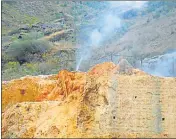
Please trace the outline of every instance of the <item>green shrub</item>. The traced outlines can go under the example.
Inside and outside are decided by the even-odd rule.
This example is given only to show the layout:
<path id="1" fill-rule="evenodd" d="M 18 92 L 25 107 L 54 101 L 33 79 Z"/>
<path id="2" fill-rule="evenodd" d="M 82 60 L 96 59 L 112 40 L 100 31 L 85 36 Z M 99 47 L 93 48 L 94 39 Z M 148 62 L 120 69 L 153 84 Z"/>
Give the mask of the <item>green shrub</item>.
<path id="1" fill-rule="evenodd" d="M 63 17 L 63 13 L 55 13 L 56 19 L 59 19 Z"/>
<path id="2" fill-rule="evenodd" d="M 19 68 L 20 65 L 19 62 L 9 62 L 5 64 L 4 67 L 6 69 L 11 69 L 15 70 Z"/>
<path id="3" fill-rule="evenodd" d="M 67 3 L 65 1 L 64 3 L 59 6 L 63 7 L 67 7 Z"/>
<path id="4" fill-rule="evenodd" d="M 39 21 L 39 19 L 38 18 L 33 16 L 25 15 L 24 22 L 24 23 L 30 25 L 28 26 L 32 27 L 32 25 L 38 23 Z"/>
<path id="5" fill-rule="evenodd" d="M 20 64 L 17 62 L 9 62 L 5 64 L 2 69 L 2 80 L 9 80 L 21 77 L 21 75 L 19 73 Z"/>
<path id="6" fill-rule="evenodd" d="M 32 75 L 38 75 L 38 68 L 36 64 L 34 63 L 26 63 L 22 65 L 21 65 L 19 69 L 20 73 L 21 76 Z"/>
<path id="7" fill-rule="evenodd" d="M 44 35 L 44 34 L 40 32 L 31 32 L 27 34 L 24 34 L 23 38 L 22 36 L 22 40 L 34 40 L 39 39 L 45 36 Z"/>
<path id="8" fill-rule="evenodd" d="M 5 81 L 15 79 L 28 75 L 35 75 L 35 72 L 30 69 L 32 68 L 29 68 L 25 65 L 20 66 L 20 65 L 21 64 L 17 63 L 13 62 L 15 63 L 8 63 L 4 66 L 7 67 L 3 69 L 2 72 L 2 80 L 7 80 Z"/>
<path id="9" fill-rule="evenodd" d="M 58 65 L 60 65 L 59 60 L 58 58 L 52 58 L 48 60 L 40 63 L 38 63 L 37 67 L 38 65 L 38 71 L 40 71 L 40 74 L 50 74 L 53 73 L 51 74 L 56 73 L 59 71 L 60 66 Z"/>
<path id="10" fill-rule="evenodd" d="M 2 81 L 7 80 L 5 81 L 15 79 L 28 75 L 34 76 L 38 75 L 42 75 L 57 74 L 59 70 L 63 69 L 74 70 L 75 68 L 74 62 L 70 61 L 60 61 L 60 58 L 52 56 L 51 57 L 47 57 L 46 61 L 32 63 L 27 63 L 20 65 L 20 63 L 18 62 L 10 62 L 6 63 L 3 69 L 2 70 Z"/>
<path id="11" fill-rule="evenodd" d="M 11 39 L 11 41 L 15 41 L 18 40 L 17 34 L 16 36 L 12 36 Z"/>
<path id="12" fill-rule="evenodd" d="M 1 57 L 1 62 L 2 66 L 6 63 L 10 61 L 10 59 L 8 55 L 3 51 L 2 50 Z"/>
<path id="13" fill-rule="evenodd" d="M 28 62 L 33 61 L 33 60 L 37 55 L 37 57 L 41 57 L 41 53 L 42 54 L 48 51 L 51 47 L 49 43 L 50 42 L 44 41 L 46 40 L 39 39 L 42 35 L 38 33 L 29 33 L 31 34 L 27 34 L 20 39 L 17 40 L 12 43 L 7 50 L 7 54 L 11 59 L 13 61 L 17 61 L 21 63 L 19 64 L 23 64 L 24 62 Z"/>

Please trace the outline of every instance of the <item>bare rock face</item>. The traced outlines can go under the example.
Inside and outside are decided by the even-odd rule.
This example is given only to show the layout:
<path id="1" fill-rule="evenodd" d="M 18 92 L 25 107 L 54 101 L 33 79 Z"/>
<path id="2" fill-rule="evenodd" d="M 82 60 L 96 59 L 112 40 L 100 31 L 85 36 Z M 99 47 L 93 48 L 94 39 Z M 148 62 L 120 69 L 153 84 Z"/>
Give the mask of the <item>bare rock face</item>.
<path id="1" fill-rule="evenodd" d="M 40 95 L 38 96 L 37 100 L 43 101 L 44 100 L 63 100 L 69 96 L 69 94 L 74 93 L 82 93 L 84 88 L 85 82 L 85 76 L 87 74 L 80 72 L 70 72 L 66 70 L 61 70 L 63 71 L 60 71 L 57 77 L 58 79 L 56 84 L 53 90 L 51 91 L 44 92 Z M 46 92 L 46 96 L 45 94 Z"/>
<path id="2" fill-rule="evenodd" d="M 120 75 L 117 71 L 121 69 L 121 64 L 117 65 L 107 62 L 95 66 L 86 73 L 82 72 L 71 72 L 64 70 L 59 72 L 58 75 L 49 76 L 45 78 L 39 77 L 26 77 L 19 80 L 14 80 L 3 84 L 2 101 L 3 108 L 2 119 L 2 137 L 33 138 L 43 138 L 86 137 L 108 137 L 124 138 L 147 137 L 164 137 L 164 138 L 176 136 L 176 84 L 176 78 L 162 78 L 151 76 L 139 70 L 131 68 L 130 74 L 126 72 Z M 26 90 L 21 92 L 20 89 Z"/>

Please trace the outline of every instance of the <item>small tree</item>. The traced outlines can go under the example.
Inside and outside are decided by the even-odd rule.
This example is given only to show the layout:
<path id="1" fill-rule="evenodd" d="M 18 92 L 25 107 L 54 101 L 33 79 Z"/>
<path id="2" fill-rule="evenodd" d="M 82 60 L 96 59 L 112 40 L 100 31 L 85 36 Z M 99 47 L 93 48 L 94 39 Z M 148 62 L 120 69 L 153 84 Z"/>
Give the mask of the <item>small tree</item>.
<path id="1" fill-rule="evenodd" d="M 26 62 L 32 61 L 34 57 L 32 56 L 36 55 L 40 57 L 43 53 L 47 52 L 51 47 L 49 43 L 49 42 L 46 41 L 41 39 L 42 35 L 41 33 L 33 32 L 32 33 L 24 35 L 22 38 L 15 41 L 11 44 L 7 50 L 7 54 L 11 59 L 13 61 L 17 61 L 21 64 L 25 63 Z"/>

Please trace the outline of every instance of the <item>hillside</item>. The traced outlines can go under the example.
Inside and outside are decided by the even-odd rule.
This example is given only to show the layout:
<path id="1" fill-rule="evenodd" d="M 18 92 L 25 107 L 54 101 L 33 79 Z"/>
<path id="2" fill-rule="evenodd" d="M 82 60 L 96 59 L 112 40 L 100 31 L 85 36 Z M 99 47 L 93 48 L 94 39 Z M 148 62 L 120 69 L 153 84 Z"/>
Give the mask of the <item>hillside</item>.
<path id="1" fill-rule="evenodd" d="M 140 55 L 145 55 L 154 56 L 165 53 L 170 50 L 172 50 L 176 49 L 175 45 L 176 43 L 174 38 L 176 38 L 176 11 L 170 13 L 166 16 L 164 16 L 164 15 L 159 18 L 155 19 L 150 19 L 150 16 L 136 19 L 136 24 L 130 27 L 128 31 L 119 41 L 115 42 L 113 42 L 112 46 L 116 45 L 114 46 L 116 47 L 112 47 L 112 51 L 115 51 L 125 55 L 133 55 L 133 53 Z M 142 50 L 142 51 L 139 50 L 143 49 Z"/>
<path id="2" fill-rule="evenodd" d="M 1 37 L 2 43 L 1 47 L 2 83 L 2 111 L 1 115 L 2 119 L 1 133 L 3 138 L 147 138 L 172 138 L 176 137 L 176 30 L 176 1 L 66 1 L 54 0 L 46 1 L 42 0 L 28 1 L 20 0 L 12 1 L 2 0 L 2 26 Z"/>
<path id="3" fill-rule="evenodd" d="M 56 0 L 47 2 L 43 1 L 34 1 L 30 2 L 24 1 L 3 1 L 2 4 L 2 68 L 3 80 L 8 80 L 24 76 L 29 74 L 33 75 L 44 74 L 57 73 L 57 69 L 65 69 L 74 70 L 76 63 L 75 58 L 76 48 L 77 50 L 76 41 L 76 37 L 77 31 L 81 25 L 86 24 L 93 21 L 90 21 L 95 19 L 94 14 L 97 10 L 91 3 L 87 2 L 83 3 L 79 2 L 66 1 L 66 2 Z M 33 49 L 34 46 L 35 52 L 27 50 L 27 55 L 24 49 Z M 98 9 L 102 9 L 104 2 L 101 3 Z M 44 49 L 40 47 L 45 43 L 46 47 Z M 26 41 L 30 41 L 33 45 L 29 45 Z M 58 67 L 53 67 L 56 63 L 58 63 Z M 18 56 L 16 53 L 19 49 Z M 38 49 L 36 45 L 40 45 Z M 24 48 L 24 43 L 27 48 Z M 99 2 L 93 2 L 95 4 Z M 80 22 L 84 19 L 84 22 Z M 15 56 L 11 56 L 15 53 Z M 90 13 L 87 11 L 91 11 Z"/>
<path id="4" fill-rule="evenodd" d="M 174 1 L 166 2 L 147 2 L 141 7 L 136 7 L 134 3 L 131 3 L 127 6 L 122 3 L 116 2 L 113 3 L 104 1 L 105 2 L 86 2 L 64 1 L 59 1 L 55 0 L 46 2 L 47 1 L 30 1 L 32 2 L 18 0 L 20 1 L 2 1 L 2 80 L 9 80 L 21 77 L 27 75 L 39 75 L 56 74 L 58 70 L 66 69 L 74 71 L 75 70 L 87 71 L 91 67 L 99 63 L 110 61 L 117 63 L 121 56 L 125 58 L 135 67 L 142 69 L 142 61 L 146 58 L 151 58 L 155 56 L 163 55 L 176 49 L 175 44 L 175 37 L 176 26 L 175 22 L 176 18 L 175 13 L 176 4 Z M 176 67 L 168 76 L 176 76 Z M 173 66 L 176 60 L 173 60 Z"/>

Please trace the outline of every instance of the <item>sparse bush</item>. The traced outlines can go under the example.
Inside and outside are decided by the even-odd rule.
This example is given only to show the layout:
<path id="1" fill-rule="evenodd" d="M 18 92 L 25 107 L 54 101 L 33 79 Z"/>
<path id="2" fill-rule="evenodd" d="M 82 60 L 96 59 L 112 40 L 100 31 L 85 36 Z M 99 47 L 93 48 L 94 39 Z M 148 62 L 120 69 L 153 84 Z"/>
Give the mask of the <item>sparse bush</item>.
<path id="1" fill-rule="evenodd" d="M 17 62 L 9 62 L 7 63 L 3 66 L 2 73 L 2 80 L 9 80 L 13 79 L 17 77 L 17 78 L 21 76 L 18 76 L 17 72 L 18 74 L 19 72 L 20 64 Z"/>
<path id="2" fill-rule="evenodd" d="M 56 64 L 49 62 L 42 62 L 44 63 L 39 63 L 38 66 L 38 70 L 39 70 L 41 74 L 51 74 L 51 71 L 55 69 L 56 68 Z M 57 70 L 58 72 L 58 69 Z"/>
<path id="3" fill-rule="evenodd" d="M 23 63 L 32 61 L 35 56 L 40 57 L 42 56 L 40 55 L 48 51 L 51 47 L 49 43 L 49 42 L 39 39 L 42 35 L 38 33 L 30 33 L 32 34 L 28 34 L 22 37 L 22 39 L 19 39 L 15 41 L 11 44 L 7 50 L 7 54 L 11 59 L 11 60 L 20 62 L 20 64 L 24 64 Z"/>
<path id="4" fill-rule="evenodd" d="M 64 3 L 59 6 L 63 7 L 67 7 L 67 3 L 65 1 Z"/>
<path id="5" fill-rule="evenodd" d="M 19 62 L 10 62 L 6 63 L 2 71 L 2 80 L 9 80 L 18 78 L 28 75 L 32 75 L 34 76 L 40 74 L 40 72 L 38 70 L 38 65 L 35 63 L 26 63 L 22 65 L 19 64 Z"/>
<path id="6" fill-rule="evenodd" d="M 28 69 L 31 71 L 35 71 L 36 69 L 36 65 L 31 63 L 26 63 L 26 65 L 25 65 L 27 68 Z"/>
<path id="7" fill-rule="evenodd" d="M 18 69 L 20 65 L 19 62 L 9 62 L 5 64 L 4 67 L 6 69 L 12 69 L 10 68 L 14 69 Z"/>
<path id="8" fill-rule="evenodd" d="M 2 52 L 1 55 L 2 53 L 1 57 L 1 61 L 2 67 L 7 63 L 11 60 L 10 59 L 8 55 L 4 52 L 2 50 Z"/>
<path id="9" fill-rule="evenodd" d="M 22 38 L 22 40 L 33 40 L 42 38 L 44 35 L 43 33 L 39 32 L 31 32 L 27 34 L 25 34 Z"/>
<path id="10" fill-rule="evenodd" d="M 58 19 L 59 19 L 63 17 L 63 13 L 56 13 L 55 15 L 57 20 Z"/>
<path id="11" fill-rule="evenodd" d="M 11 41 L 15 41 L 19 39 L 18 38 L 16 34 L 15 36 L 13 36 L 11 37 Z"/>
<path id="12" fill-rule="evenodd" d="M 32 27 L 32 25 L 38 23 L 39 21 L 39 19 L 38 18 L 33 16 L 25 15 L 24 22 L 24 23 L 30 25 L 28 26 Z"/>
<path id="13" fill-rule="evenodd" d="M 66 60 L 61 62 L 60 59 L 62 57 L 57 57 L 49 56 L 44 60 L 46 61 L 38 62 L 25 63 L 21 65 L 20 64 L 19 62 L 10 62 L 6 63 L 2 70 L 2 81 L 7 80 L 5 81 L 15 79 L 28 75 L 36 76 L 37 75 L 42 75 L 57 74 L 59 70 L 63 69 L 74 70 L 75 64 L 73 61 L 68 61 Z"/>

